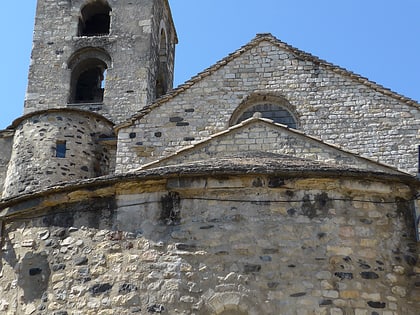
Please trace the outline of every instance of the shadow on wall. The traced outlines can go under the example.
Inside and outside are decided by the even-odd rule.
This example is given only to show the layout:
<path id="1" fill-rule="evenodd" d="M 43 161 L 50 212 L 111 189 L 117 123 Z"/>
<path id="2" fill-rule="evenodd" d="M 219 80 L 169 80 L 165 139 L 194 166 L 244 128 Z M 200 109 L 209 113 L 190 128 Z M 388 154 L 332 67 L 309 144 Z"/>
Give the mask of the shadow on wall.
<path id="1" fill-rule="evenodd" d="M 42 298 L 45 291 L 47 291 L 51 272 L 49 265 L 47 252 L 36 253 L 28 252 L 22 259 L 19 268 L 19 272 L 18 285 L 23 289 L 24 293 L 24 298 L 25 302 L 30 302 Z"/>
<path id="2" fill-rule="evenodd" d="M 15 251 L 11 242 L 10 238 L 4 236 L 3 234 L 4 226 L 0 226 L 0 230 L 2 238 L 0 240 L 0 250 L 2 254 L 1 258 L 10 266 L 16 266 L 17 260 L 16 252 Z M 0 275 L 4 274 L 3 273 L 3 263 L 0 263 Z M 3 222 L 0 222 L 0 225 L 3 225 Z"/>

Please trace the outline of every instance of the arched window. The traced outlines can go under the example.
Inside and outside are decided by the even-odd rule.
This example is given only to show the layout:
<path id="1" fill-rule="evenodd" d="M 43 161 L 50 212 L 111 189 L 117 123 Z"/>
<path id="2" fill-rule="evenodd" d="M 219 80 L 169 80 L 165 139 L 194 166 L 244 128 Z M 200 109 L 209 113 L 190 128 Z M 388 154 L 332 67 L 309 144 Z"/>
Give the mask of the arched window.
<path id="1" fill-rule="evenodd" d="M 71 82 L 69 103 L 102 103 L 103 101 L 106 73 L 111 61 L 110 56 L 105 51 L 95 48 L 85 48 L 73 55 L 68 65 L 71 70 Z"/>
<path id="2" fill-rule="evenodd" d="M 73 79 L 75 83 L 74 98 L 73 103 L 99 103 L 103 101 L 104 87 L 104 75 L 106 68 L 106 64 L 105 64 L 99 60 L 94 59 L 86 60 L 86 62 L 80 65 L 80 69 L 74 72 L 75 77 Z"/>
<path id="3" fill-rule="evenodd" d="M 231 118 L 230 125 L 234 125 L 252 117 L 257 112 L 261 113 L 261 117 L 273 120 L 276 123 L 282 124 L 294 129 L 298 128 L 298 125 L 296 117 L 292 112 L 292 107 L 288 101 L 282 97 L 270 95 L 259 94 L 255 94 L 250 96 L 236 109 Z"/>
<path id="4" fill-rule="evenodd" d="M 81 16 L 79 20 L 79 27 L 78 36 L 98 36 L 105 35 L 109 34 L 110 30 L 110 17 L 111 7 L 105 2 L 107 1 L 97 0 L 89 3 L 84 6 L 81 11 Z"/>
<path id="5" fill-rule="evenodd" d="M 162 28 L 160 33 L 159 50 L 159 59 L 158 70 L 156 80 L 156 98 L 158 98 L 166 93 L 168 88 L 167 77 L 168 73 L 167 64 L 168 61 L 167 40 L 166 32 L 164 28 Z"/>

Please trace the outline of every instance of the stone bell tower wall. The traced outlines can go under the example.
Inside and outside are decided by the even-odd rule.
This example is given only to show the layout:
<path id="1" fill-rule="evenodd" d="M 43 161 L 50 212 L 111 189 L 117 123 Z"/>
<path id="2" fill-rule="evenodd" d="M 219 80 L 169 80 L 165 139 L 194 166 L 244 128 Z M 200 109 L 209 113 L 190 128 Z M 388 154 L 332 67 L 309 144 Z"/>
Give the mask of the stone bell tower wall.
<path id="1" fill-rule="evenodd" d="M 177 39 L 169 7 L 166 0 L 98 1 L 52 1 L 38 0 L 31 61 L 25 107 L 25 114 L 40 110 L 55 108 L 75 108 L 94 111 L 103 115 L 114 122 L 120 122 L 134 113 L 156 98 L 156 80 L 159 71 L 164 74 L 164 84 L 167 89 L 172 89 L 174 52 Z M 80 26 L 89 16 L 83 16 L 85 7 L 93 3 L 93 11 L 97 4 L 108 8 L 110 21 L 108 34 L 101 29 L 98 34 L 81 34 Z M 81 100 L 74 96 L 80 74 L 91 67 L 101 69 L 101 82 L 97 82 L 100 96 Z M 166 69 L 160 70 L 160 64 L 165 65 Z M 163 33 L 165 40 L 160 40 Z M 161 42 L 166 46 L 161 48 Z"/>

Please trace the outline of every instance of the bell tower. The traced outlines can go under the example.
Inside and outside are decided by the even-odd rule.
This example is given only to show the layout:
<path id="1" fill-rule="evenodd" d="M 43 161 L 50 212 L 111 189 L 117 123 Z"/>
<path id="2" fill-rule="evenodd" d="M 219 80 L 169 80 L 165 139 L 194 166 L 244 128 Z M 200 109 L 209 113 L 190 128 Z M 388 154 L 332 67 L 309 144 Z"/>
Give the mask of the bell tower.
<path id="1" fill-rule="evenodd" d="M 40 110 L 66 108 L 94 111 L 115 123 L 120 122 L 172 88 L 173 82 L 174 54 L 177 37 L 170 10 L 168 0 L 74 0 L 56 1 L 38 0 L 32 54 L 24 114 Z"/>
<path id="2" fill-rule="evenodd" d="M 115 170 L 115 160 L 116 144 L 113 126 L 125 120 L 172 88 L 173 81 L 174 55 L 177 38 L 168 2 L 163 0 L 38 0 L 31 60 L 25 104 L 24 116 L 15 121 L 13 147 L 4 185 L 3 197 L 10 197 L 18 194 L 29 193 L 63 182 L 74 181 L 112 174 Z"/>

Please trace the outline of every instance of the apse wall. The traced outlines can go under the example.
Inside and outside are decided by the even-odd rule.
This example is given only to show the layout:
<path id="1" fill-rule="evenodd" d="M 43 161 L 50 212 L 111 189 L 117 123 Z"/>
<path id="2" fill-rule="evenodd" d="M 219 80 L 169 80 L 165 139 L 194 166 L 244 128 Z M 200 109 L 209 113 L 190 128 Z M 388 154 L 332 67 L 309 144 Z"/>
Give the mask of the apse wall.
<path id="1" fill-rule="evenodd" d="M 23 200 L 10 202 L 3 218 L 1 264 L 0 310 L 5 314 L 206 314 L 294 314 L 379 314 L 383 315 L 414 314 L 420 307 L 419 244 L 415 242 L 411 211 L 413 206 L 410 187 L 398 181 L 370 180 L 363 178 L 294 178 L 270 175 L 163 176 L 158 178 L 152 171 L 142 175 L 109 180 L 103 180 L 32 196 L 30 202 Z"/>

